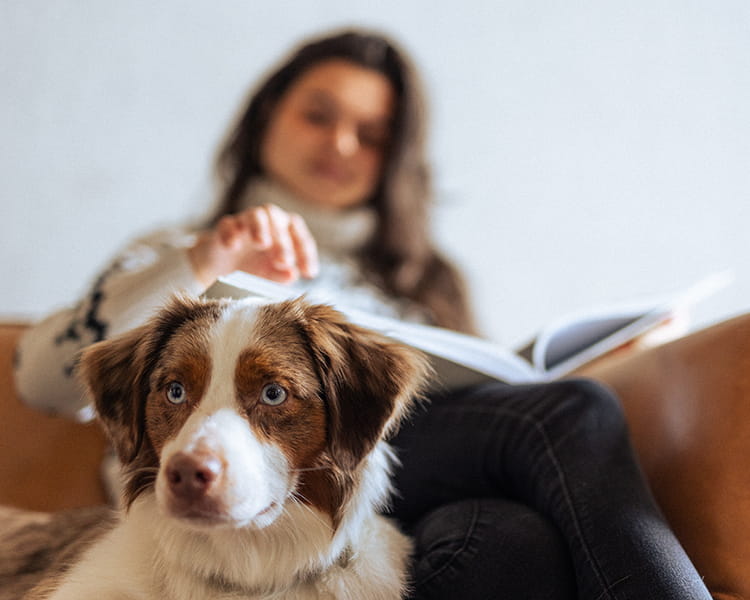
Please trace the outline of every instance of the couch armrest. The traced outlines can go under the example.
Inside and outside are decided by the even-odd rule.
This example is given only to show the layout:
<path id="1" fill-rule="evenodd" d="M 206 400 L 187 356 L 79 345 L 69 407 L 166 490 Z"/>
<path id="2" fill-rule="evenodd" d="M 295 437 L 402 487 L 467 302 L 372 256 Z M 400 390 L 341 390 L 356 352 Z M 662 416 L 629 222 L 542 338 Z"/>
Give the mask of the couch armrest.
<path id="1" fill-rule="evenodd" d="M 593 365 L 584 373 L 610 385 L 621 398 L 638 456 L 655 495 L 671 525 L 716 598 L 750 598 L 750 432 L 750 315 L 743 315 L 649 350 Z"/>

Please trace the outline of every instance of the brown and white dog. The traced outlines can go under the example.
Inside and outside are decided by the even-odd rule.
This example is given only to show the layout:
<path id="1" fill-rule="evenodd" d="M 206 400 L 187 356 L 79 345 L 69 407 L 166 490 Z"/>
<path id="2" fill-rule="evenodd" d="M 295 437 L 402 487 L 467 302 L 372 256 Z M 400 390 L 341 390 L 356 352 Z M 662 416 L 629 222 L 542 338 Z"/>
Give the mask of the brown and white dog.
<path id="1" fill-rule="evenodd" d="M 82 354 L 81 374 L 126 471 L 125 510 L 121 519 L 88 547 L 62 575 L 37 587 L 31 597 L 55 599 L 189 599 L 287 598 L 394 599 L 402 596 L 410 545 L 408 539 L 376 511 L 387 501 L 392 454 L 384 439 L 394 431 L 420 389 L 427 369 L 423 358 L 414 351 L 350 323 L 332 308 L 297 300 L 273 305 L 250 301 L 202 301 L 175 299 L 147 324 L 120 337 L 93 345 Z"/>

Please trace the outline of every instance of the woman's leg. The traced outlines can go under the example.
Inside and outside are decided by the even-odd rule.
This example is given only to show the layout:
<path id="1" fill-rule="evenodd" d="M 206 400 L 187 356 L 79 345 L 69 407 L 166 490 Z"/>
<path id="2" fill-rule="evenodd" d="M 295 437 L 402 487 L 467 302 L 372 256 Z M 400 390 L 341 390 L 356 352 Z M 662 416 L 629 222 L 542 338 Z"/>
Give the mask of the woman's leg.
<path id="1" fill-rule="evenodd" d="M 488 385 L 437 398 L 405 424 L 393 441 L 403 465 L 396 473 L 397 496 L 392 514 L 408 526 L 441 505 L 472 497 L 498 497 L 517 500 L 548 518 L 563 534 L 574 565 L 580 598 L 598 599 L 669 600 L 710 599 L 710 595 L 656 506 L 634 457 L 619 402 L 601 386 L 581 379 L 531 386 Z"/>
<path id="2" fill-rule="evenodd" d="M 561 535 L 549 521 L 527 507 L 511 501 L 499 499 L 471 499 L 445 505 L 434 510 L 418 521 L 412 533 L 415 545 L 411 600 L 460 600 L 493 599 L 532 600 L 575 600 L 577 596 L 570 558 Z"/>

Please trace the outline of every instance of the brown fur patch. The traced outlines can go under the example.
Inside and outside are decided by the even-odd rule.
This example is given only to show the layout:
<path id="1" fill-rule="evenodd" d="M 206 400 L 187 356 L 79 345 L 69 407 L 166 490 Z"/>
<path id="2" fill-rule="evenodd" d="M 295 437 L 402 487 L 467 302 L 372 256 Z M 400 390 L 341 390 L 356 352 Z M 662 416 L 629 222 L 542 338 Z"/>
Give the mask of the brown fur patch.
<path id="1" fill-rule="evenodd" d="M 192 411 L 201 401 L 208 385 L 211 372 L 212 361 L 209 355 L 205 323 L 199 321 L 188 324 L 174 335 L 166 345 L 161 358 L 154 369 L 150 379 L 150 389 L 146 403 L 145 416 L 145 436 L 158 455 L 160 455 L 165 443 L 176 436 Z M 184 387 L 185 401 L 180 404 L 172 404 L 167 397 L 168 387 L 174 382 L 178 382 Z"/>
<path id="2" fill-rule="evenodd" d="M 239 402 L 258 437 L 272 441 L 283 449 L 290 463 L 297 468 L 307 467 L 324 448 L 326 439 L 326 419 L 325 408 L 321 399 L 315 392 L 317 384 L 308 356 L 303 363 L 288 360 L 282 352 L 277 352 L 262 343 L 258 346 L 244 352 L 238 362 L 236 372 L 236 387 Z M 263 387 L 273 383 L 280 385 L 287 393 L 287 399 L 277 407 L 264 404 L 261 399 Z"/>

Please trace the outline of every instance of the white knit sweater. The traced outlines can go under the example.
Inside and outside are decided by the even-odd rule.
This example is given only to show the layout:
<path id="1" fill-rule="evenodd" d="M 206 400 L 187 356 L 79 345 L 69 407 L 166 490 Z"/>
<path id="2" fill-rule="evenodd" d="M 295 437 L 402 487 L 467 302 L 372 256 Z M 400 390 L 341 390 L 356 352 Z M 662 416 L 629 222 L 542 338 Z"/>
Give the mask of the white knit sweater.
<path id="1" fill-rule="evenodd" d="M 89 291 L 76 305 L 57 311 L 30 328 L 19 342 L 15 371 L 17 389 L 22 400 L 31 407 L 82 420 L 94 418 L 92 407 L 74 373 L 75 362 L 79 351 L 93 342 L 109 338 L 143 323 L 175 292 L 197 296 L 204 291 L 192 271 L 186 252 L 195 240 L 194 232 L 182 227 L 149 233 L 127 245 L 95 279 Z M 303 216 L 318 244 L 320 259 L 320 274 L 313 280 L 301 280 L 292 285 L 302 293 L 314 290 L 316 298 L 330 298 L 340 305 L 410 320 L 425 321 L 425 312 L 406 302 L 390 298 L 363 277 L 352 255 L 371 237 L 374 226 L 374 216 L 368 207 L 346 211 L 326 211 L 312 207 L 291 196 L 278 186 L 261 179 L 250 185 L 241 207 L 271 203 Z"/>

